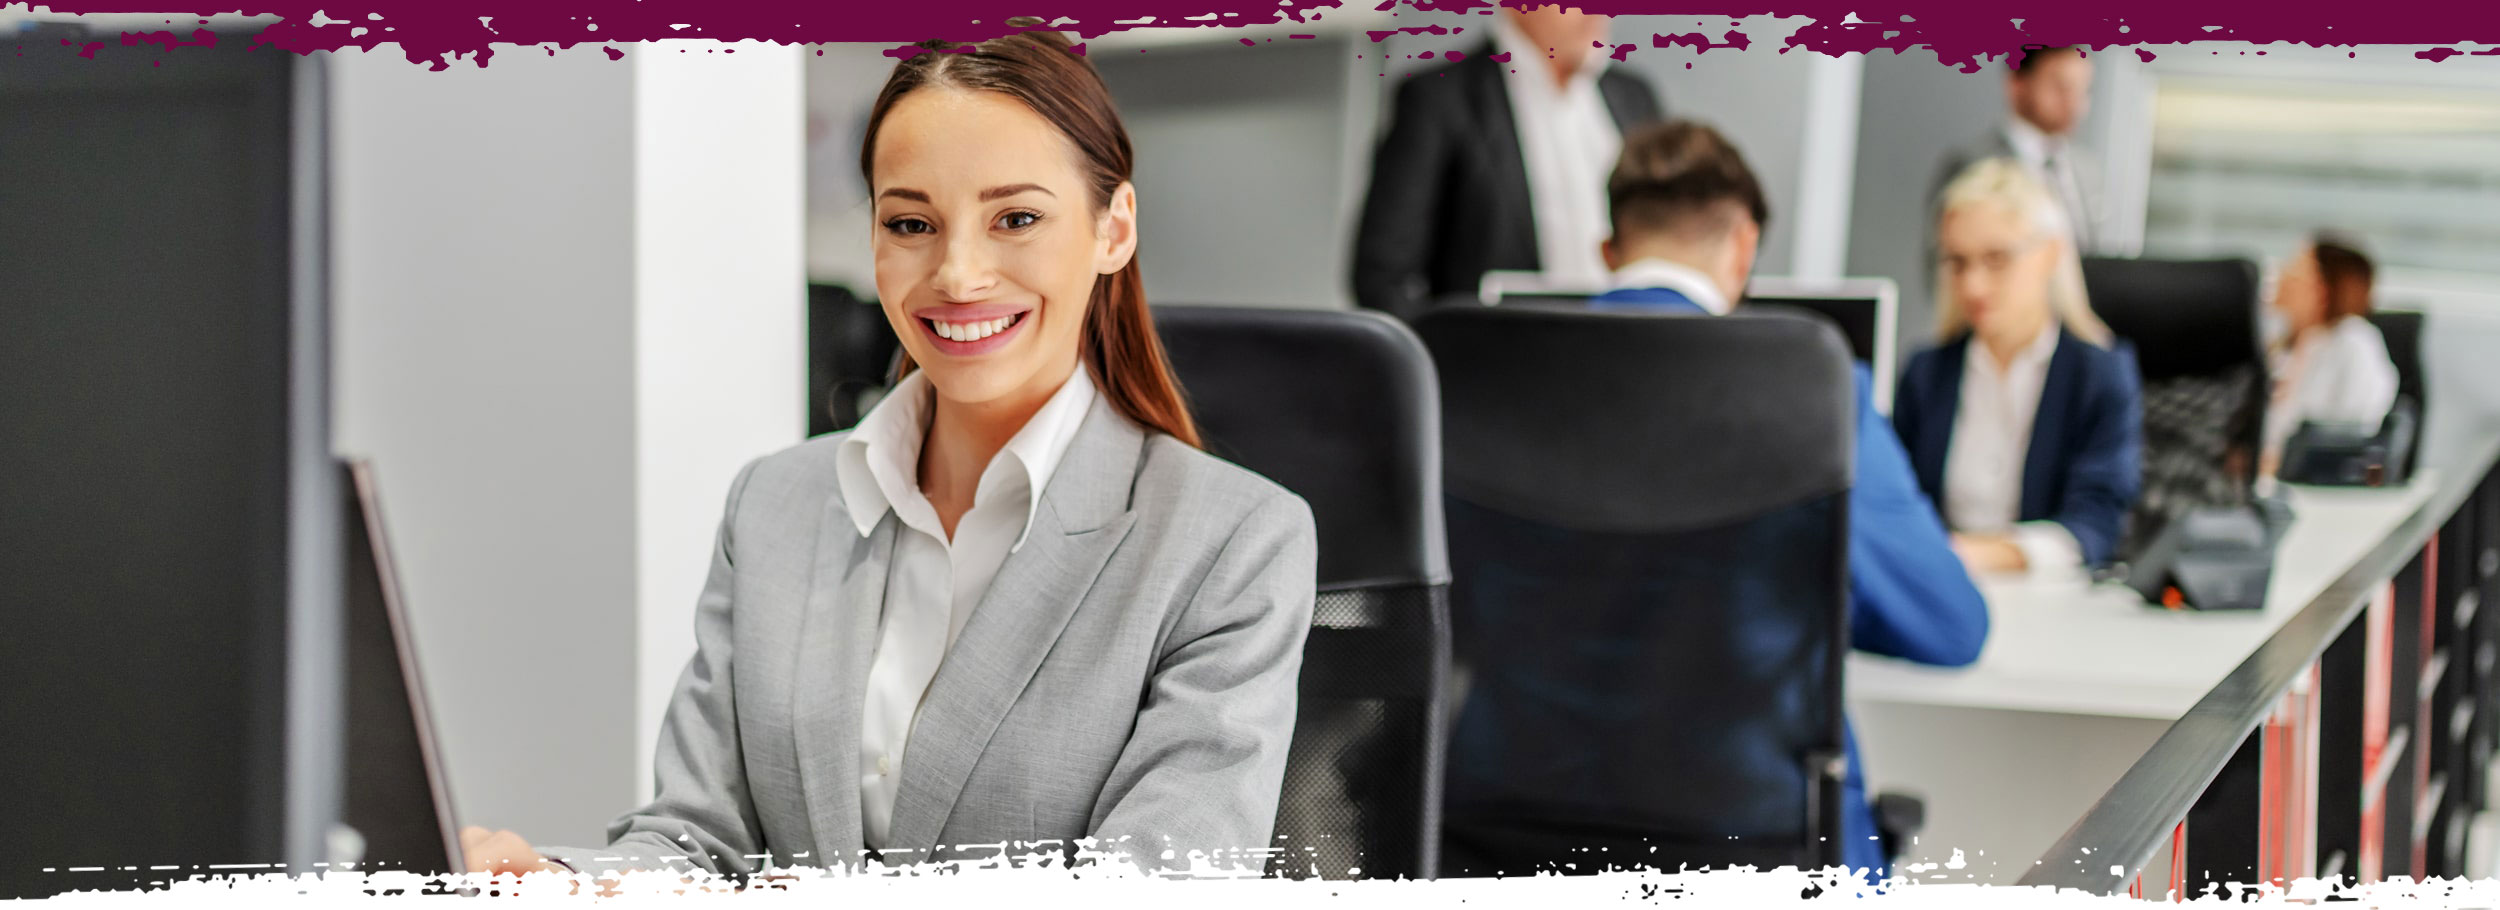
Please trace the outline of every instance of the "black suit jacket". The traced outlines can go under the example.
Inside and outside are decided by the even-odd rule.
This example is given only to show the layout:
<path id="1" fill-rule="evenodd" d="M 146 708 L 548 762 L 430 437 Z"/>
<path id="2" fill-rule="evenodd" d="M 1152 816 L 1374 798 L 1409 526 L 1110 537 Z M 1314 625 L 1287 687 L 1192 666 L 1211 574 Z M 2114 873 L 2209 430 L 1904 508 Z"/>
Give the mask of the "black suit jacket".
<path id="1" fill-rule="evenodd" d="M 1398 87 L 1388 132 L 1376 148 L 1370 185 L 1358 227 L 1353 263 L 1353 286 L 1358 304 L 1410 319 L 1447 294 L 1475 295 L 1484 272 L 1491 270 L 1535 270 L 1541 268 L 1525 166 L 1503 77 L 1509 63 L 1493 61 L 1489 42 L 1460 62 L 1409 77 Z M 1608 67 L 1598 78 L 1599 91 L 1618 128 L 1627 129 L 1664 119 L 1656 94 L 1640 77 L 1620 67 Z"/>

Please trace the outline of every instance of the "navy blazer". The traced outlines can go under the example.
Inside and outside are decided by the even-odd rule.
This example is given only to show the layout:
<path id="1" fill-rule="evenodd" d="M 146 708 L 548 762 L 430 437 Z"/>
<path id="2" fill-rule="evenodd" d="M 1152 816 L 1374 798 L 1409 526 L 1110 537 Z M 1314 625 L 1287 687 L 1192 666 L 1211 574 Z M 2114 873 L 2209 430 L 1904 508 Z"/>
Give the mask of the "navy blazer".
<path id="1" fill-rule="evenodd" d="M 1989 617 L 1985 603 L 1952 548 L 1941 518 L 1920 491 L 1900 442 L 1872 402 L 1870 371 L 1862 364 L 1853 367 L 1857 399 L 1853 482 L 1848 499 L 1851 648 L 1932 665 L 1959 666 L 1976 661 L 1989 631 Z M 1882 849 L 1872 841 L 1876 824 L 1866 797 L 1853 729 L 1847 743 L 1849 766 L 1844 786 L 1844 861 L 1854 869 L 1883 868 Z M 1674 312 L 1707 313 L 1701 306 L 1670 288 L 1619 289 L 1591 300 L 1595 308 L 1655 307 Z"/>
<path id="2" fill-rule="evenodd" d="M 2073 535 L 2087 564 L 2103 565 L 2115 557 L 2124 519 L 2142 487 L 2142 382 L 2132 349 L 2122 341 L 2105 350 L 2062 330 L 2047 371 L 2024 466 L 2018 521 L 2055 521 Z M 1912 357 L 1896 389 L 1893 423 L 1912 458 L 1921 490 L 1943 511 L 1945 469 L 1957 413 L 1969 342 L 1969 335 Z"/>

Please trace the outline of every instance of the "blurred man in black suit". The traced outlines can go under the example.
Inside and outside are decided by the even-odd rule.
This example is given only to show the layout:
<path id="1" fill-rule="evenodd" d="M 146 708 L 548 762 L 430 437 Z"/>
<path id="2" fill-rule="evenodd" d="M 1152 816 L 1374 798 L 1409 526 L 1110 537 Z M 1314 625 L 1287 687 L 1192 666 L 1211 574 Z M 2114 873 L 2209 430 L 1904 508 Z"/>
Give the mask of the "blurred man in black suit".
<path id="1" fill-rule="evenodd" d="M 1610 18 L 1553 5 L 1529 10 L 1505 7 L 1496 15 L 1492 39 L 1443 67 L 1408 78 L 1398 89 L 1387 133 L 1378 146 L 1356 240 L 1352 280 L 1358 304 L 1411 319 L 1441 297 L 1476 294 L 1484 272 L 1492 270 L 1542 271 L 1555 280 L 1603 286 L 1607 273 L 1598 248 L 1608 234 L 1605 186 L 1624 131 L 1664 118 L 1658 97 L 1640 77 L 1611 63 L 1603 49 Z"/>

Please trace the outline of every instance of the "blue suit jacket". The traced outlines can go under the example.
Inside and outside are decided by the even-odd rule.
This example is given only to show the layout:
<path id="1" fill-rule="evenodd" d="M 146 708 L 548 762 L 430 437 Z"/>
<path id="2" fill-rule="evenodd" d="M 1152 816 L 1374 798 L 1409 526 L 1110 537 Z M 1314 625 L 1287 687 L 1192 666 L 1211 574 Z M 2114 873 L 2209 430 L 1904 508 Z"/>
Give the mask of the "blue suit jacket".
<path id="1" fill-rule="evenodd" d="M 2106 350 L 2061 331 L 2046 375 L 2025 462 L 2018 521 L 2056 521 L 2076 538 L 2087 564 L 2105 564 L 2115 555 L 2125 517 L 2141 486 L 2142 406 L 2139 374 L 2132 349 L 2123 343 Z M 1944 502 L 1944 476 L 1969 348 L 1969 335 L 1912 357 L 1896 390 L 1893 420 L 1914 464 L 1920 488 L 1940 510 Z"/>
<path id="2" fill-rule="evenodd" d="M 1851 646 L 1858 650 L 1935 665 L 1960 666 L 1978 659 L 1990 622 L 1985 603 L 1952 549 L 1943 523 L 1920 489 L 1899 439 L 1872 402 L 1870 370 L 1861 363 L 1854 368 L 1857 409 L 1854 481 L 1849 497 L 1849 553 Z M 1844 789 L 1844 859 L 1852 868 L 1880 868 L 1885 864 L 1867 799 L 1853 732 L 1848 737 L 1849 770 Z M 1590 302 L 1597 308 L 1654 307 L 1694 313 L 1708 312 L 1678 292 L 1666 289 L 1624 289 L 1603 294 Z"/>

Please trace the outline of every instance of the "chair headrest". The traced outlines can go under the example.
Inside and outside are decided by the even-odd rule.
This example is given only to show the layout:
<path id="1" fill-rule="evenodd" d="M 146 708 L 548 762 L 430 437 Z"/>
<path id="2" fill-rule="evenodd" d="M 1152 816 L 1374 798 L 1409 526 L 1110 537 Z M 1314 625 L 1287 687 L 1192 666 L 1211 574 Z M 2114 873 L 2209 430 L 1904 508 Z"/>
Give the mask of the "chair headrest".
<path id="1" fill-rule="evenodd" d="M 875 301 L 863 300 L 840 285 L 810 284 L 808 294 L 810 347 L 827 361 L 818 365 L 829 370 L 836 379 L 882 384 L 890 372 L 900 344 L 881 307 Z"/>
<path id="2" fill-rule="evenodd" d="M 1798 313 L 1766 312 L 1713 317 L 1634 311 L 1479 308 L 1433 310 L 1416 326 L 1439 369 L 1443 391 L 1446 485 L 1452 496 L 1550 526 L 1593 532 L 1662 532 L 1716 526 L 1845 489 L 1852 483 L 1855 395 L 1848 346 L 1829 321 Z"/>
<path id="3" fill-rule="evenodd" d="M 1155 323 L 1210 451 L 1292 489 L 1309 503 L 1320 535 L 1319 578 L 1322 589 L 1385 584 L 1446 584 L 1449 578 L 1442 506 L 1440 402 L 1431 359 L 1406 325 L 1377 312 L 1166 305 L 1154 308 Z"/>
<path id="4" fill-rule="evenodd" d="M 2133 343 L 2144 380 L 2160 381 L 2183 376 L 2209 376 L 2261 360 L 2257 305 L 2258 267 L 2247 259 L 2177 260 L 2086 258 L 2082 261 L 2086 293 L 2094 310 L 2116 335 Z"/>

